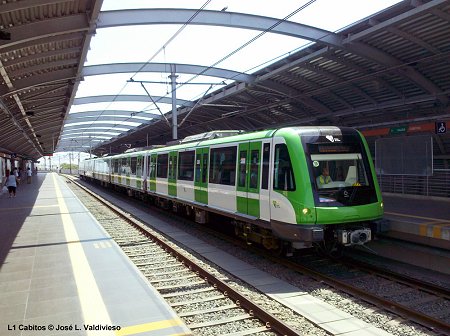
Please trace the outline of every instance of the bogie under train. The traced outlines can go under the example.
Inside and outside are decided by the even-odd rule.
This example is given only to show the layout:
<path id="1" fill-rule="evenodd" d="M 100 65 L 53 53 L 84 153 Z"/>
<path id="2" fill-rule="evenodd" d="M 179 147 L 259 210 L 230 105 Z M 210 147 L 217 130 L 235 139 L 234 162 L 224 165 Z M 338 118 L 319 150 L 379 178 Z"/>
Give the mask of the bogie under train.
<path id="1" fill-rule="evenodd" d="M 331 250 L 336 247 L 362 245 L 370 241 L 380 229 L 379 219 L 383 216 L 383 203 L 367 143 L 361 134 L 352 128 L 336 127 L 292 127 L 249 133 L 226 131 L 210 132 L 186 138 L 175 145 L 86 160 L 80 166 L 80 175 L 86 178 L 98 180 L 107 185 L 114 185 L 127 189 L 129 194 L 149 195 L 159 205 L 192 214 L 198 223 L 207 223 L 210 213 L 218 213 L 230 218 L 236 234 L 251 242 L 257 242 L 269 249 L 277 250 L 284 246 L 290 250 L 320 246 Z"/>

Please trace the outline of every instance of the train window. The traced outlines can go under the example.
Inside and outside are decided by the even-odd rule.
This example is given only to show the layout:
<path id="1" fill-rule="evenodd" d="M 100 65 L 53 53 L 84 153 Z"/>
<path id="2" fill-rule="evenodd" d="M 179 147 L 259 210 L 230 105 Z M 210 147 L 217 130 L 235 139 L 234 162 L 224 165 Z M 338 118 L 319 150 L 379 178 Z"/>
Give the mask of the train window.
<path id="1" fill-rule="evenodd" d="M 145 172 L 147 177 L 150 178 L 151 178 L 152 170 L 152 165 L 151 156 L 149 155 L 145 157 L 145 158 L 147 165 Z"/>
<path id="2" fill-rule="evenodd" d="M 127 157 L 123 158 L 122 157 L 121 168 L 121 174 L 124 175 L 129 175 L 130 173 L 129 158 L 125 158 Z"/>
<path id="3" fill-rule="evenodd" d="M 137 157 L 136 174 L 136 176 L 140 177 L 142 176 L 143 166 L 143 158 L 144 157 L 140 156 L 138 157 Z"/>
<path id="4" fill-rule="evenodd" d="M 167 178 L 168 164 L 168 154 L 159 154 L 157 157 L 157 172 L 156 176 L 160 178 Z"/>
<path id="5" fill-rule="evenodd" d="M 231 147 L 227 147 L 211 149 L 210 160 L 210 165 L 209 182 L 211 183 L 227 185 L 235 185 L 236 171 L 236 155 L 237 149 L 236 145 Z"/>
<path id="6" fill-rule="evenodd" d="M 274 173 L 273 186 L 273 190 L 291 191 L 295 191 L 295 184 L 291 162 L 288 150 L 286 144 L 277 144 L 275 147 Z"/>
<path id="7" fill-rule="evenodd" d="M 131 175 L 136 175 L 137 165 L 137 157 L 131 157 L 130 171 Z"/>
<path id="8" fill-rule="evenodd" d="M 259 162 L 259 150 L 252 150 L 250 156 L 250 161 L 251 159 L 250 166 L 250 177 L 249 188 L 256 189 L 258 188 L 258 182 L 259 178 L 258 174 Z"/>
<path id="9" fill-rule="evenodd" d="M 181 180 L 193 181 L 194 177 L 194 164 L 195 152 L 193 151 L 188 151 L 186 152 L 180 152 L 179 155 L 179 163 L 178 178 Z"/>
<path id="10" fill-rule="evenodd" d="M 113 162 L 113 166 L 114 168 L 113 173 L 118 174 L 119 174 L 119 161 L 118 159 L 114 159 Z"/>
<path id="11" fill-rule="evenodd" d="M 156 176 L 156 156 L 154 155 L 152 155 L 150 161 L 149 176 L 154 179 Z"/>
<path id="12" fill-rule="evenodd" d="M 318 189 L 322 189 L 337 188 L 353 186 L 368 186 L 369 182 L 363 158 L 361 153 L 337 153 L 335 154 L 312 154 L 311 158 L 313 166 L 313 172 Z"/>
<path id="13" fill-rule="evenodd" d="M 247 152 L 245 149 L 244 151 L 240 151 L 239 156 L 239 179 L 238 186 L 241 187 L 245 187 L 246 183 L 246 177 L 247 161 L 246 163 Z"/>
<path id="14" fill-rule="evenodd" d="M 268 189 L 269 171 L 270 149 L 270 144 L 266 142 L 263 146 L 263 153 L 262 172 L 262 176 L 261 189 L 265 189 L 266 190 Z"/>

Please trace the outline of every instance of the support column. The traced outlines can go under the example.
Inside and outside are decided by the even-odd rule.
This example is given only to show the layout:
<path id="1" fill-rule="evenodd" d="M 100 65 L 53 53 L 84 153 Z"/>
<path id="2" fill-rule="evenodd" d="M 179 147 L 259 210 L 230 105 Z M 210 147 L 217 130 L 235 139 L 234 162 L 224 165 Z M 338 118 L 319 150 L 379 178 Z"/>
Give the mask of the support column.
<path id="1" fill-rule="evenodd" d="M 176 95 L 176 80 L 177 76 L 174 71 L 172 71 L 170 76 L 168 77 L 171 79 L 172 97 L 172 139 L 177 141 L 178 137 L 177 131 L 178 125 L 177 116 Z"/>

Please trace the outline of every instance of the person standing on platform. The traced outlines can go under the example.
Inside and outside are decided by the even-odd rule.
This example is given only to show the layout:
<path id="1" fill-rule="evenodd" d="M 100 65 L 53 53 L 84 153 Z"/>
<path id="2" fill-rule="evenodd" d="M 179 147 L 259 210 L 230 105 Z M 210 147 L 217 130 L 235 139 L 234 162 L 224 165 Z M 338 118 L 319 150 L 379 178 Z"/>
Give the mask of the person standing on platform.
<path id="1" fill-rule="evenodd" d="M 27 170 L 27 184 L 30 184 L 32 180 L 32 172 L 30 167 L 28 167 Z"/>
<path id="2" fill-rule="evenodd" d="M 6 170 L 5 178 L 5 182 L 4 184 L 8 189 L 10 199 L 12 197 L 16 197 L 17 179 L 15 175 L 14 174 L 10 174 L 10 170 Z"/>
<path id="3" fill-rule="evenodd" d="M 13 169 L 13 173 L 10 175 L 14 175 L 16 179 L 16 188 L 20 183 L 20 177 L 18 169 L 16 167 Z"/>

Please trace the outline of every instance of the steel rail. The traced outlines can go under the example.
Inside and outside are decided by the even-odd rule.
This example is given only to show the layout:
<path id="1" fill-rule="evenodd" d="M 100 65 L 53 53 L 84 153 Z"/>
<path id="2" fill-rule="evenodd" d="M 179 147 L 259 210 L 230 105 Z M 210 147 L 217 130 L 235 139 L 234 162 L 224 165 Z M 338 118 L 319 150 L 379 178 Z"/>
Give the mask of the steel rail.
<path id="1" fill-rule="evenodd" d="M 294 262 L 276 257 L 265 252 L 259 251 L 267 258 L 300 273 L 308 275 L 327 284 L 332 287 L 345 292 L 353 296 L 380 307 L 390 312 L 403 317 L 419 324 L 427 328 L 431 328 L 436 332 L 441 332 L 445 335 L 450 335 L 450 324 L 432 317 L 393 301 L 388 300 L 342 281 L 332 278 L 332 277 L 298 264 Z"/>
<path id="2" fill-rule="evenodd" d="M 270 260 L 300 273 L 307 275 L 332 287 L 379 307 L 394 314 L 419 324 L 427 328 L 441 332 L 445 335 L 450 335 L 450 325 L 442 321 L 407 307 L 399 303 L 388 300 L 331 277 L 291 261 L 278 257 L 252 245 L 247 244 L 241 240 L 235 239 L 218 232 L 203 227 L 202 229 L 227 241 L 259 254 Z M 423 283 L 415 279 L 413 283 L 419 287 L 423 287 Z M 411 285 L 405 281 L 405 285 Z M 447 292 L 445 297 L 449 296 Z"/>
<path id="3" fill-rule="evenodd" d="M 369 273 L 375 272 L 374 275 L 384 276 L 389 279 L 396 282 L 410 286 L 414 286 L 418 289 L 425 292 L 450 300 L 450 293 L 449 289 L 439 285 L 427 282 L 422 281 L 418 279 L 386 269 L 373 265 L 368 265 L 365 263 L 347 256 L 340 261 L 349 266 L 361 269 Z"/>
<path id="4" fill-rule="evenodd" d="M 155 241 L 167 251 L 173 255 L 186 265 L 199 274 L 204 280 L 221 291 L 236 303 L 236 305 L 248 311 L 250 315 L 264 322 L 269 331 L 275 332 L 280 335 L 291 336 L 296 336 L 301 335 L 300 333 L 266 311 L 231 287 L 191 260 L 174 249 L 172 246 L 150 232 L 142 220 L 135 217 L 131 214 L 121 209 L 107 200 L 96 194 L 76 181 L 72 177 L 64 176 L 70 179 L 72 183 L 86 192 L 111 210 L 123 219 L 132 225 L 143 234 Z"/>

